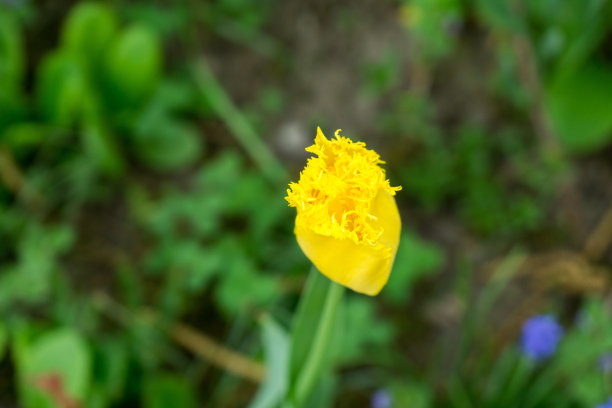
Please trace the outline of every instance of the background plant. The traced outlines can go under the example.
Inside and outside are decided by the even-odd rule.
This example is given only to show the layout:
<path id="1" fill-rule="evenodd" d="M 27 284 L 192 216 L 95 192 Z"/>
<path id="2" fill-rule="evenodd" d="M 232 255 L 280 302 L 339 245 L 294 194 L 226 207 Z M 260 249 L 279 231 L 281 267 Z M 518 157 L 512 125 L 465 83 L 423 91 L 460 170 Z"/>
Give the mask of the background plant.
<path id="1" fill-rule="evenodd" d="M 223 0 L 215 2 L 0 2 L 0 406 L 60 407 L 75 401 L 89 407 L 274 406 L 269 397 L 285 379 L 283 353 L 308 264 L 292 237 L 293 213 L 283 200 L 286 182 L 303 166 L 316 124 L 325 129 L 343 128 L 346 135 L 375 147 L 388 162 L 389 177 L 405 187 L 398 197 L 405 230 L 389 285 L 373 302 L 350 292 L 338 319 L 345 329 L 332 351 L 339 365 L 324 378 L 311 402 L 315 406 L 368 406 L 374 393 L 384 389 L 394 406 L 428 407 L 477 406 L 591 407 L 607 400 L 612 393 L 610 378 L 600 359 L 612 350 L 609 297 L 611 176 L 608 154 L 612 135 L 609 111 L 611 7 L 609 0 L 520 1 L 480 0 L 313 2 L 300 6 L 296 2 Z M 541 312 L 556 315 L 566 331 L 554 357 L 526 370 L 516 343 L 524 320 Z"/>

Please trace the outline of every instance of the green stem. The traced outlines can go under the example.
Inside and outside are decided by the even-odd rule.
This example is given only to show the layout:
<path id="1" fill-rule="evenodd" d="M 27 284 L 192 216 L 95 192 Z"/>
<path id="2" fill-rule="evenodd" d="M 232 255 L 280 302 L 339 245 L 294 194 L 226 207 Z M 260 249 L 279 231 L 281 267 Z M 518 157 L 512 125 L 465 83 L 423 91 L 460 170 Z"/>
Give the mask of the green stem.
<path id="1" fill-rule="evenodd" d="M 301 406 L 304 401 L 309 395 L 318 379 L 330 341 L 337 313 L 344 291 L 344 287 L 338 284 L 332 282 L 327 293 L 324 306 L 314 338 L 307 358 L 297 378 L 295 390 L 295 399 L 297 406 Z"/>
<path id="2" fill-rule="evenodd" d="M 194 78 L 197 86 L 210 104 L 215 113 L 223 120 L 228 128 L 254 162 L 262 171 L 266 177 L 274 183 L 284 182 L 288 176 L 282 164 L 262 140 L 244 114 L 234 104 L 214 75 L 212 71 L 204 59 L 200 58 L 193 67 Z"/>

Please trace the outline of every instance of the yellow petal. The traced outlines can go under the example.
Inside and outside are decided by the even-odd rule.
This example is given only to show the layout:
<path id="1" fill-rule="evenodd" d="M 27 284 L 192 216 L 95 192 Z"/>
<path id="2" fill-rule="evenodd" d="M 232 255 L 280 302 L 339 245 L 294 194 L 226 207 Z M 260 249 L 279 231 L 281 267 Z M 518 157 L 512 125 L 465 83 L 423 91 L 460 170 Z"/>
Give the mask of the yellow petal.
<path id="1" fill-rule="evenodd" d="M 388 191 L 380 190 L 373 201 L 370 214 L 375 217 L 371 222 L 373 227 L 382 231 L 381 235 L 376 244 L 364 243 L 357 243 L 349 238 L 336 238 L 315 233 L 311 229 L 297 225 L 295 231 L 298 243 L 305 254 L 318 269 L 322 273 L 332 280 L 350 288 L 355 291 L 372 296 L 378 294 L 387 281 L 397 252 L 401 227 L 401 222 L 397 206 L 394 198 Z"/>

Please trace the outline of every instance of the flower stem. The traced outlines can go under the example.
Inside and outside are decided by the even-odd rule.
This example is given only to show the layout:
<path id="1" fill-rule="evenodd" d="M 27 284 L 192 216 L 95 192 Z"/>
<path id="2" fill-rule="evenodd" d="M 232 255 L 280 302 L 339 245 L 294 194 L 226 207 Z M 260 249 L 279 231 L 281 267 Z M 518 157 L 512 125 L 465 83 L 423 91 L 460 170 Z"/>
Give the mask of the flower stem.
<path id="1" fill-rule="evenodd" d="M 312 340 L 308 354 L 297 376 L 294 386 L 293 401 L 295 402 L 295 406 L 300 407 L 308 397 L 320 376 L 327 354 L 336 318 L 337 313 L 344 291 L 344 286 L 329 281 L 328 289 L 324 299 L 324 304 L 316 330 L 313 334 Z M 311 273 L 321 274 L 315 268 Z"/>

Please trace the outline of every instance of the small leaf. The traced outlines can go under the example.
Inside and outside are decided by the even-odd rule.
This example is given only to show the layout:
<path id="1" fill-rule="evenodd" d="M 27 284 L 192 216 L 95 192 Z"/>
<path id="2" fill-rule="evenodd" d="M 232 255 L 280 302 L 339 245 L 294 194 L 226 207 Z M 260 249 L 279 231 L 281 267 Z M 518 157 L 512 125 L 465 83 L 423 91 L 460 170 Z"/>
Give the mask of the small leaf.
<path id="1" fill-rule="evenodd" d="M 63 125 L 69 125 L 81 118 L 89 101 L 89 90 L 85 72 L 78 60 L 68 54 L 56 52 L 45 57 L 38 73 L 37 88 L 37 94 L 38 106 L 44 116 L 53 123 Z"/>
<path id="2" fill-rule="evenodd" d="M 144 163 L 157 170 L 168 171 L 181 169 L 194 163 L 201 155 L 203 151 L 202 138 L 194 127 L 186 123 L 162 116 L 156 118 L 150 122 L 143 124 L 134 138 L 135 152 Z"/>
<path id="3" fill-rule="evenodd" d="M 105 4 L 87 1 L 79 3 L 71 10 L 62 27 L 62 44 L 65 49 L 82 59 L 89 64 L 98 64 L 105 55 L 106 51 L 117 31 L 117 24 L 116 17 L 111 9 Z"/>
<path id="4" fill-rule="evenodd" d="M 145 26 L 136 24 L 126 29 L 113 43 L 110 48 L 106 65 L 108 79 L 112 88 L 112 101 L 122 107 L 131 107 L 135 104 L 142 103 L 148 97 L 152 95 L 158 83 L 161 71 L 162 60 L 161 45 L 155 33 Z"/>
<path id="5" fill-rule="evenodd" d="M 274 408 L 279 406 L 286 394 L 289 381 L 289 337 L 287 332 L 272 318 L 268 315 L 264 315 L 260 321 L 261 329 L 266 361 L 266 377 L 248 408 Z"/>
<path id="6" fill-rule="evenodd" d="M 244 255 L 237 254 L 236 247 L 228 247 L 225 251 L 226 270 L 222 277 L 221 283 L 216 292 L 217 301 L 227 314 L 233 315 L 245 308 L 265 305 L 271 303 L 278 295 L 278 290 L 276 281 L 269 276 L 259 273 L 251 260 Z"/>
<path id="7" fill-rule="evenodd" d="M 90 385 L 91 359 L 88 345 L 83 337 L 77 332 L 68 328 L 56 330 L 45 334 L 22 350 L 18 363 L 20 371 L 20 385 L 23 391 L 22 405 L 27 408 L 56 408 L 60 406 L 55 400 L 68 398 L 73 401 L 80 402 L 84 401 Z"/>

